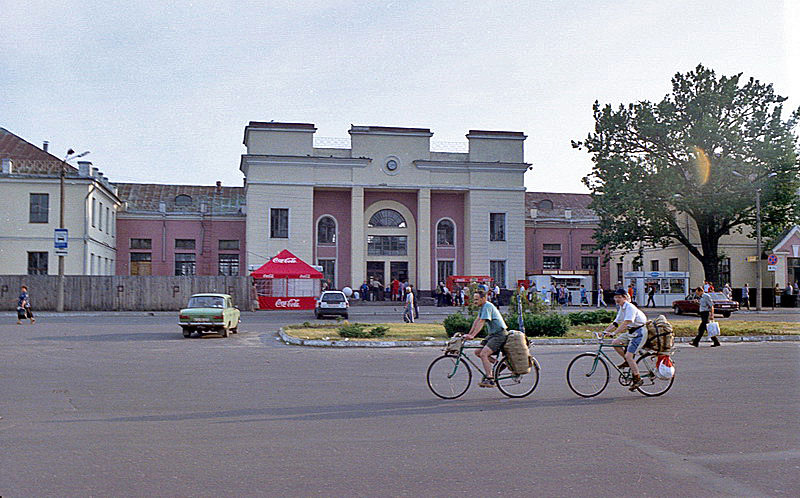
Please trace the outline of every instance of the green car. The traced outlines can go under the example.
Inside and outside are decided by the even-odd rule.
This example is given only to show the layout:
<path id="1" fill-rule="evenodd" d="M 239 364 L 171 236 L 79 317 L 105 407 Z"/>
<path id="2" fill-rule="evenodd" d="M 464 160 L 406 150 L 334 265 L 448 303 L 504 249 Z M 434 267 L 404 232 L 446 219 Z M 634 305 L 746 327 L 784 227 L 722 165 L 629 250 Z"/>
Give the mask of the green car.
<path id="1" fill-rule="evenodd" d="M 229 332 L 237 333 L 240 320 L 240 310 L 233 305 L 231 296 L 226 294 L 203 293 L 205 294 L 196 294 L 191 297 L 186 308 L 180 310 L 179 317 L 179 324 L 183 331 L 183 336 L 188 339 L 194 331 L 200 334 L 204 331 L 212 331 L 220 333 L 224 337 L 228 337 Z"/>

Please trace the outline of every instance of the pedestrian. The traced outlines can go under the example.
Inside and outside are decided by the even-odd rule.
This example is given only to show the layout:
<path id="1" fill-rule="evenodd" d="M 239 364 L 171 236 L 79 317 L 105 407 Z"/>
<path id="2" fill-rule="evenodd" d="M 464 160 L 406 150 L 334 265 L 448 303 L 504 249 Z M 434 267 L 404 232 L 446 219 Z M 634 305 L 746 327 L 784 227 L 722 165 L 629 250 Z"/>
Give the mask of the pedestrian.
<path id="1" fill-rule="evenodd" d="M 392 301 L 396 301 L 400 299 L 401 295 L 399 292 L 400 288 L 400 283 L 399 281 L 396 277 L 392 280 L 391 285 L 391 299 Z"/>
<path id="2" fill-rule="evenodd" d="M 415 297 L 411 286 L 406 286 L 406 292 L 404 301 L 405 303 L 404 307 L 403 318 L 404 322 L 409 323 L 413 323 L 415 318 L 414 315 Z"/>
<path id="3" fill-rule="evenodd" d="M 749 286 L 746 282 L 742 290 L 742 306 L 746 306 L 749 312 L 750 309 Z"/>
<path id="4" fill-rule="evenodd" d="M 580 287 L 580 306 L 582 307 L 585 305 L 589 306 L 589 302 L 587 298 L 587 291 L 584 286 L 583 283 Z"/>
<path id="5" fill-rule="evenodd" d="M 21 292 L 18 298 L 17 311 L 18 320 L 17 321 L 17 325 L 21 324 L 21 320 L 25 319 L 29 319 L 31 324 L 35 323 L 35 319 L 31 310 L 31 304 L 27 286 L 23 285 L 21 288 Z"/>
<path id="6" fill-rule="evenodd" d="M 728 300 L 732 300 L 732 289 L 729 283 L 725 283 L 725 284 L 722 290 L 723 294 L 725 295 Z"/>
<path id="7" fill-rule="evenodd" d="M 408 283 L 407 288 L 407 290 L 412 293 L 414 294 L 413 301 L 413 313 L 414 319 L 418 319 L 419 317 L 419 303 L 415 293 L 412 285 Z"/>
<path id="8" fill-rule="evenodd" d="M 710 291 L 711 285 L 709 281 L 704 281 L 703 287 L 703 291 L 706 293 Z"/>
<path id="9" fill-rule="evenodd" d="M 440 281 L 436 288 L 436 295 L 437 307 L 443 307 L 445 304 L 445 300 L 444 283 Z"/>
<path id="10" fill-rule="evenodd" d="M 647 303 L 645 307 L 650 307 L 651 302 L 654 309 L 655 305 L 654 299 L 655 289 L 655 285 L 649 285 L 648 287 L 647 296 L 648 294 L 648 299 Z"/>
<path id="11" fill-rule="evenodd" d="M 597 303 L 597 307 L 599 308 L 602 307 L 606 309 L 607 305 L 604 299 L 604 290 L 601 284 L 600 286 L 599 284 L 597 293 L 598 293 Z"/>
<path id="12" fill-rule="evenodd" d="M 635 289 L 633 285 L 633 282 L 630 282 L 628 288 L 628 292 L 630 301 L 635 304 Z"/>
<path id="13" fill-rule="evenodd" d="M 500 290 L 499 285 L 495 284 L 493 291 L 494 302 L 495 306 L 499 306 L 500 304 L 500 299 L 499 301 L 500 294 Z"/>
<path id="14" fill-rule="evenodd" d="M 444 297 L 445 302 L 445 306 L 449 306 L 447 307 L 453 306 L 453 297 L 451 292 L 449 288 L 445 285 L 444 284 L 443 288 L 445 299 Z"/>
<path id="15" fill-rule="evenodd" d="M 695 293 L 699 301 L 699 313 L 701 318 L 701 322 L 698 328 L 698 332 L 695 338 L 689 343 L 695 347 L 699 347 L 699 342 L 703 335 L 707 330 L 707 325 L 710 321 L 714 321 L 714 308 L 713 301 L 710 294 L 704 292 L 702 287 L 698 287 L 695 289 Z M 712 347 L 716 347 L 720 346 L 719 339 L 715 336 L 711 336 Z"/>
<path id="16" fill-rule="evenodd" d="M 361 297 L 363 301 L 369 301 L 369 287 L 366 280 L 365 280 L 361 286 L 360 289 L 361 293 Z"/>

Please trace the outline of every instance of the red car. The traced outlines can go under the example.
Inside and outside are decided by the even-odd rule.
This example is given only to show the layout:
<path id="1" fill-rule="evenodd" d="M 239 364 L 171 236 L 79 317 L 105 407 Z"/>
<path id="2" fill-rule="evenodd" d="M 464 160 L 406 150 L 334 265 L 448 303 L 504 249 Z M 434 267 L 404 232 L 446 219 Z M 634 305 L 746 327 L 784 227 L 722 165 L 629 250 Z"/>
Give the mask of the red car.
<path id="1" fill-rule="evenodd" d="M 727 319 L 731 314 L 739 310 L 739 303 L 729 299 L 722 292 L 711 292 L 710 295 L 713 301 L 715 315 L 721 315 Z M 674 313 L 680 315 L 686 313 L 690 313 L 699 314 L 699 299 L 695 294 L 691 294 L 683 300 L 677 300 L 672 303 Z"/>

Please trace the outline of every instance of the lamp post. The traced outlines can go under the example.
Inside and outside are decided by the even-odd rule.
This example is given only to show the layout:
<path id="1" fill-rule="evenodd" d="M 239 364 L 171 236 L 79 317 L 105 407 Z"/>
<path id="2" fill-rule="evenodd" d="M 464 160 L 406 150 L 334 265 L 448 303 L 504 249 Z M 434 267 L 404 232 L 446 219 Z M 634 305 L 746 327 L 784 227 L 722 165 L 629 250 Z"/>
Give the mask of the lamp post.
<path id="1" fill-rule="evenodd" d="M 73 149 L 69 149 L 60 166 L 60 205 L 59 228 L 64 229 L 65 193 L 65 178 L 67 161 L 85 156 L 90 152 L 86 151 L 76 155 Z M 58 270 L 57 297 L 56 312 L 64 312 L 64 277 L 65 265 L 64 254 L 58 254 Z"/>
<path id="2" fill-rule="evenodd" d="M 756 213 L 757 249 L 756 261 L 757 267 L 756 311 L 760 313 L 762 305 L 762 282 L 761 245 L 761 207 L 760 203 L 761 187 L 757 186 L 755 191 Z M 777 173 L 772 172 L 761 178 L 755 174 L 751 174 L 746 176 L 732 169 L 731 173 L 737 177 L 746 178 L 749 182 L 754 184 L 756 181 L 765 178 L 777 177 Z"/>

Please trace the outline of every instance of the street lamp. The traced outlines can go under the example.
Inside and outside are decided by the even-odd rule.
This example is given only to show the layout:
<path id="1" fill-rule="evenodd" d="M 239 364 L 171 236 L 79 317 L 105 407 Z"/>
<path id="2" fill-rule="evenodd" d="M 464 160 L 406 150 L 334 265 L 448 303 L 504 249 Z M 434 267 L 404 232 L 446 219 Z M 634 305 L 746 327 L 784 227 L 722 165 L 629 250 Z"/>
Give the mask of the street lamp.
<path id="1" fill-rule="evenodd" d="M 756 311 L 761 311 L 762 299 L 761 300 L 762 286 L 761 243 L 761 220 L 760 205 L 761 187 L 759 186 L 755 189 L 756 213 L 757 245 L 757 254 L 756 258 L 757 268 L 757 283 L 756 306 Z M 732 169 L 731 173 L 735 176 L 742 178 L 746 178 L 750 183 L 755 184 L 756 180 L 760 180 L 764 178 L 770 178 L 778 175 L 774 172 L 770 173 L 760 178 L 754 173 L 746 176 Z"/>
<path id="2" fill-rule="evenodd" d="M 59 228 L 64 229 L 65 193 L 65 182 L 66 166 L 68 161 L 88 155 L 91 152 L 85 151 L 76 155 L 73 149 L 69 149 L 60 166 L 60 205 Z M 57 300 L 56 309 L 59 313 L 64 311 L 64 270 L 65 266 L 63 254 L 58 254 L 58 269 Z"/>

